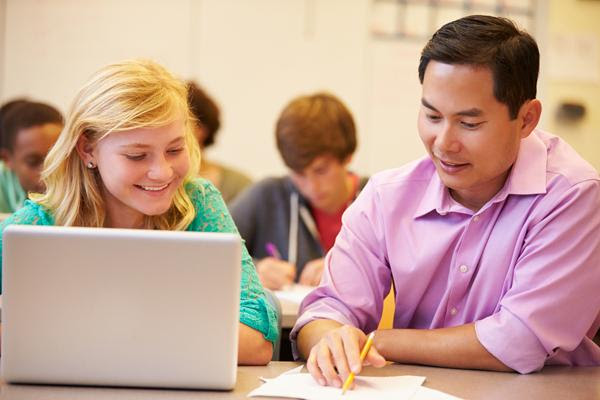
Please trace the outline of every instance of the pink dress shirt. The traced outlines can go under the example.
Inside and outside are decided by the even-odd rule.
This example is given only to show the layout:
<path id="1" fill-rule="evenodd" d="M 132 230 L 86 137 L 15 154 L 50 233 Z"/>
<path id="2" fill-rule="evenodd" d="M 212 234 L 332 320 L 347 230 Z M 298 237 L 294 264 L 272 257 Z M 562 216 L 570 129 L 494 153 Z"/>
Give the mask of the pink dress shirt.
<path id="1" fill-rule="evenodd" d="M 291 334 L 292 341 L 302 326 L 314 319 L 330 319 L 355 326 L 366 332 L 376 330 L 382 311 L 382 302 L 393 284 L 396 290 L 395 328 L 429 329 L 456 326 L 474 322 L 478 339 L 487 350 L 506 365 L 523 374 L 541 369 L 545 364 L 600 365 L 600 348 L 591 339 L 600 326 L 600 180 L 596 171 L 559 137 L 537 130 L 522 141 L 517 159 L 503 188 L 478 211 L 474 212 L 454 201 L 440 180 L 430 159 L 424 158 L 401 168 L 382 172 L 374 176 L 343 217 L 343 227 L 326 259 L 326 266 L 321 283 L 302 303 L 299 318 Z"/>

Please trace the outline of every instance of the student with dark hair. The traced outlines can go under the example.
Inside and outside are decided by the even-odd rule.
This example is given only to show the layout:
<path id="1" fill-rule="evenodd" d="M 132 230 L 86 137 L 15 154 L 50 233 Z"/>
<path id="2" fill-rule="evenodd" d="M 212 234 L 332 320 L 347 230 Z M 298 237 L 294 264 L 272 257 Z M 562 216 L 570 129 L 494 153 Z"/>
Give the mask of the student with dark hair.
<path id="1" fill-rule="evenodd" d="M 224 200 L 229 203 L 240 193 L 253 182 L 248 176 L 237 170 L 219 163 L 208 160 L 204 151 L 208 147 L 214 144 L 216 135 L 220 127 L 220 111 L 218 106 L 212 98 L 201 88 L 194 82 L 188 82 L 188 100 L 191 111 L 195 119 L 194 131 L 199 143 L 202 153 L 201 163 L 199 175 L 211 181 L 221 193 Z"/>
<path id="2" fill-rule="evenodd" d="M 231 206 L 232 215 L 251 254 L 257 260 L 256 265 L 259 276 L 264 286 L 275 290 L 296 281 L 306 285 L 317 285 L 322 275 L 324 255 L 332 246 L 341 226 L 341 215 L 367 181 L 348 171 L 348 167 L 357 144 L 355 125 L 351 113 L 343 103 L 334 96 L 326 93 L 318 93 L 313 95 L 301 96 L 291 101 L 282 112 L 276 124 L 276 139 L 279 152 L 290 171 L 288 176 L 277 178 L 269 178 L 259 182 L 243 193 Z"/>
<path id="3" fill-rule="evenodd" d="M 4 119 L 4 117 L 9 110 L 15 106 L 21 104 L 27 103 L 29 101 L 23 98 L 19 98 L 17 99 L 11 100 L 5 103 L 1 106 L 0 107 L 0 148 L 2 145 L 2 122 Z"/>
<path id="4" fill-rule="evenodd" d="M 29 192 L 44 192 L 44 186 L 39 178 L 46 155 L 57 139 L 63 127 L 63 118 L 58 110 L 47 104 L 23 100 L 16 100 L 3 105 L 1 113 L 0 155 L 2 159 L 0 163 L 0 213 L 12 213 L 22 206 Z"/>
<path id="5" fill-rule="evenodd" d="M 364 362 L 379 367 L 387 360 L 404 363 L 487 370 L 533 372 L 549 364 L 589 366 L 600 366 L 600 347 L 591 341 L 600 325 L 600 212 L 600 180 L 597 172 L 561 139 L 536 128 L 543 107 L 535 97 L 540 55 L 533 37 L 517 28 L 510 20 L 489 16 L 469 16 L 444 25 L 434 34 L 422 51 L 418 74 L 423 87 L 417 129 L 429 155 L 402 167 L 376 174 L 345 214 L 342 228 L 327 260 L 322 282 L 302 303 L 300 316 L 290 336 L 313 377 L 322 384 L 340 386 L 350 372 L 361 372 L 359 354 L 368 333 L 375 331 L 374 342 Z M 393 329 L 376 331 L 384 298 L 393 284 L 397 295 Z"/>

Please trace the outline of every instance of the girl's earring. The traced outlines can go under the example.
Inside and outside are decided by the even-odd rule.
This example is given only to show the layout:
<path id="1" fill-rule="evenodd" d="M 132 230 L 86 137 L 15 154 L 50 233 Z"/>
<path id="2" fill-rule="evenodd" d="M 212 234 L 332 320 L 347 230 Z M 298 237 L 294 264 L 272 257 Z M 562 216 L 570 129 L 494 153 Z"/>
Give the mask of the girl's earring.
<path id="1" fill-rule="evenodd" d="M 87 166 L 87 168 L 91 169 L 95 168 L 95 164 L 91 161 L 89 161 L 86 166 Z"/>

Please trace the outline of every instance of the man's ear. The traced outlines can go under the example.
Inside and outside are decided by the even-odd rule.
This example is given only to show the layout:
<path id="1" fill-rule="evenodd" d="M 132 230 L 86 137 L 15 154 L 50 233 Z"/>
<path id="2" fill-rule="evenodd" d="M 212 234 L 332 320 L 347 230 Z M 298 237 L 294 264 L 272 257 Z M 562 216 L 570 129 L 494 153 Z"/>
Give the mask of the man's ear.
<path id="1" fill-rule="evenodd" d="M 7 149 L 3 148 L 1 149 L 0 150 L 0 158 L 4 163 L 6 167 L 12 170 L 12 156 L 11 152 Z"/>
<path id="2" fill-rule="evenodd" d="M 521 126 L 520 125 L 521 135 L 520 133 L 521 138 L 526 138 L 536 127 L 539 122 L 541 116 L 542 108 L 541 102 L 536 99 L 528 101 L 521 107 L 519 119 Z"/>
<path id="3" fill-rule="evenodd" d="M 96 164 L 93 153 L 95 146 L 88 138 L 85 134 L 81 134 L 78 140 L 77 139 L 76 149 L 80 157 L 84 164 L 84 165 L 88 165 L 91 161 L 94 166 Z"/>

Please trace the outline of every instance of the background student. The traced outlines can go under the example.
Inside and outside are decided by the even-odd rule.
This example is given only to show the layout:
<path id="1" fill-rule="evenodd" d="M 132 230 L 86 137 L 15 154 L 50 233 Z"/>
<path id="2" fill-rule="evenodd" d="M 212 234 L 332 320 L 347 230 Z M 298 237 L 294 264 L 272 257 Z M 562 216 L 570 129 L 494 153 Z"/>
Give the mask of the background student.
<path id="1" fill-rule="evenodd" d="M 252 183 L 251 179 L 240 171 L 216 162 L 207 159 L 205 149 L 214 144 L 216 135 L 220 127 L 220 111 L 218 106 L 212 98 L 201 88 L 194 82 L 188 82 L 188 97 L 190 109 L 194 117 L 194 131 L 199 143 L 202 154 L 199 175 L 209 180 L 217 187 L 226 203 L 230 203 L 236 196 Z"/>
<path id="2" fill-rule="evenodd" d="M 231 206 L 232 215 L 248 247 L 250 254 L 255 258 L 258 274 L 264 286 L 271 289 L 278 289 L 295 281 L 308 285 L 318 285 L 323 269 L 323 257 L 332 246 L 341 226 L 342 214 L 368 180 L 348 171 L 348 167 L 357 144 L 355 125 L 351 113 L 339 99 L 327 92 L 297 97 L 284 108 L 276 124 L 276 139 L 279 152 L 290 171 L 288 176 L 266 179 L 257 183 L 240 195 Z"/>
<path id="3" fill-rule="evenodd" d="M 46 155 L 57 139 L 63 127 L 63 118 L 58 110 L 47 104 L 23 100 L 17 100 L 5 104 L 0 112 L 0 156 L 2 160 L 0 164 L 0 213 L 12 213 L 22 206 L 29 192 L 43 192 L 44 188 L 40 175 Z"/>
<path id="4" fill-rule="evenodd" d="M 42 177 L 47 189 L 44 193 L 32 195 L 25 205 L 3 223 L 2 228 L 14 223 L 22 224 L 225 232 L 238 233 L 218 190 L 207 181 L 196 177 L 199 166 L 199 147 L 193 132 L 185 85 L 157 63 L 142 60 L 117 63 L 101 68 L 80 91 L 74 101 L 63 132 L 48 155 Z M 248 252 L 243 247 L 238 358 L 240 364 L 265 364 L 272 358 L 272 344 L 278 337 L 276 312 L 267 301 Z M 211 325 L 219 321 L 205 321 Z"/>
<path id="5" fill-rule="evenodd" d="M 420 54 L 419 77 L 423 87 L 417 129 L 429 156 L 404 166 L 375 175 L 345 215 L 343 227 L 329 256 L 322 282 L 303 302 L 300 316 L 291 336 L 314 378 L 323 384 L 340 386 L 350 371 L 360 372 L 359 352 L 367 333 L 376 330 L 384 298 L 393 283 L 396 290 L 395 329 L 378 330 L 366 361 L 375 366 L 383 366 L 386 360 L 405 363 L 529 373 L 549 364 L 589 366 L 600 365 L 600 347 L 591 340 L 600 326 L 600 267 L 600 179 L 597 172 L 560 138 L 537 129 L 542 104 L 535 98 L 540 56 L 534 39 L 506 19 L 487 16 L 469 16 L 444 25 L 433 35 Z"/>

